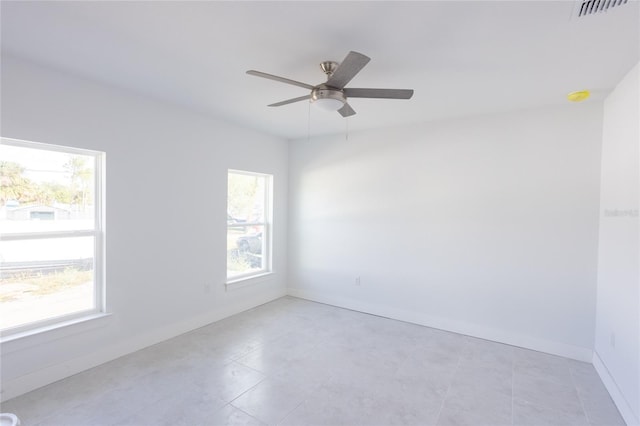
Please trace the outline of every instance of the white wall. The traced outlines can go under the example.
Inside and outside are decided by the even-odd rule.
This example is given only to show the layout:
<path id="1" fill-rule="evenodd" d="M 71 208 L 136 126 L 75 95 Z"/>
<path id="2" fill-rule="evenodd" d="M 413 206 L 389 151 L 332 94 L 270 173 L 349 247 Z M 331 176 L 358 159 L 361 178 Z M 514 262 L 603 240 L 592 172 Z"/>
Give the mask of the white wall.
<path id="1" fill-rule="evenodd" d="M 638 214 L 640 178 L 640 65 L 636 65 L 607 98 L 604 105 L 601 180 L 601 201 L 598 270 L 597 313 L 594 363 L 628 424 L 640 424 L 640 247 L 639 243 L 640 231 Z"/>
<path id="2" fill-rule="evenodd" d="M 286 293 L 287 154 L 287 142 L 222 122 L 218 120 L 42 68 L 17 58 L 2 55 L 2 136 L 105 151 L 107 160 L 106 218 L 107 222 L 107 306 L 112 315 L 95 328 L 78 327 L 70 337 L 65 333 L 51 333 L 2 344 L 2 398 L 6 399 L 30 389 L 188 330 L 279 297 Z M 226 175 L 228 167 L 274 174 L 274 274 L 258 284 L 225 292 L 226 264 Z M 205 284 L 211 284 L 211 293 L 205 293 Z"/>
<path id="3" fill-rule="evenodd" d="M 602 105 L 594 102 L 350 134 L 347 141 L 344 136 L 293 141 L 290 146 L 289 275 L 290 294 L 328 303 L 585 360 L 591 360 L 594 336 Z"/>

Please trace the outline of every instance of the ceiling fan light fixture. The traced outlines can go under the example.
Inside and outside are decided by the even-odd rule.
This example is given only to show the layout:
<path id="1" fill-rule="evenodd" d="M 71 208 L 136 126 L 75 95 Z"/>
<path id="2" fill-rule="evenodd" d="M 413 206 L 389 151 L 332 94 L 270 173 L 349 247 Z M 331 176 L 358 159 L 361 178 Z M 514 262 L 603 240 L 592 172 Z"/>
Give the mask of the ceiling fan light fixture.
<path id="1" fill-rule="evenodd" d="M 343 92 L 339 90 L 324 89 L 320 88 L 317 88 L 312 91 L 311 98 L 311 102 L 317 105 L 322 109 L 329 111 L 336 111 L 343 107 L 346 102 L 346 98 Z"/>
<path id="2" fill-rule="evenodd" d="M 341 101 L 336 99 L 326 98 L 321 98 L 313 102 L 315 105 L 324 110 L 333 112 L 339 110 L 345 104 Z"/>

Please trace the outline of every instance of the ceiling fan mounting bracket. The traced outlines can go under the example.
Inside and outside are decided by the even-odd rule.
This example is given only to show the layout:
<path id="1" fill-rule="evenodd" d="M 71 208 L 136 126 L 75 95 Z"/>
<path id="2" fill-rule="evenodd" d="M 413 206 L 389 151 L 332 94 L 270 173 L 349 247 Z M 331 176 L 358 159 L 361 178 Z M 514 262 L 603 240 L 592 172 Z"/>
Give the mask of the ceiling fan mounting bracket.
<path id="1" fill-rule="evenodd" d="M 327 78 L 331 77 L 337 68 L 339 64 L 339 63 L 332 61 L 325 61 L 320 64 L 320 67 L 322 70 L 327 76 Z"/>

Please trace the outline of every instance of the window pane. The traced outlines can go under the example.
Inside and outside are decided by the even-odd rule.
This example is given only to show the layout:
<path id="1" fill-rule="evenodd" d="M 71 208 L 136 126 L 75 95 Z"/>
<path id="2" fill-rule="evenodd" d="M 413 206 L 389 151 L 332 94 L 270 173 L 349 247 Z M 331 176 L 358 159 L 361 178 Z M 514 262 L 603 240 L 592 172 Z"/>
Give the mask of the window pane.
<path id="1" fill-rule="evenodd" d="M 264 260 L 264 241 L 263 237 L 264 229 L 264 225 L 243 227 L 235 226 L 229 226 L 227 234 L 227 276 L 232 277 L 253 272 L 258 272 L 266 268 Z"/>
<path id="2" fill-rule="evenodd" d="M 227 277 L 231 279 L 245 277 L 264 272 L 270 269 L 270 255 L 267 251 L 270 239 L 268 234 L 271 228 L 269 223 L 270 217 L 269 205 L 271 176 L 257 173 L 234 171 L 228 172 L 227 232 Z"/>
<path id="3" fill-rule="evenodd" d="M 71 238 L 36 239 L 30 240 L 0 241 L 0 311 L 0 329 L 19 326 L 59 316 L 93 309 L 95 305 L 94 290 L 94 237 L 75 237 Z"/>
<path id="4" fill-rule="evenodd" d="M 243 174 L 230 172 L 228 176 L 228 225 L 230 220 L 234 223 L 249 222 L 254 222 L 264 223 L 265 219 L 265 203 L 266 177 L 261 175 Z"/>
<path id="5" fill-rule="evenodd" d="M 4 234 L 34 232 L 46 232 L 68 230 L 85 230 L 94 228 L 95 206 L 95 159 L 91 156 L 8 145 L 2 144 L 0 148 L 0 221 L 0 228 Z"/>

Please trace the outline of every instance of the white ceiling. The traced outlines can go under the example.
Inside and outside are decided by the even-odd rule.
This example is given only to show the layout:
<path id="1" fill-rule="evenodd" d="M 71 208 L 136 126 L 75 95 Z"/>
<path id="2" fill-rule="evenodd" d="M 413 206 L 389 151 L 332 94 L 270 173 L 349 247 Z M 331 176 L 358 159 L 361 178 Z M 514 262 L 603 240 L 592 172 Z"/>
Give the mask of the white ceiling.
<path id="1" fill-rule="evenodd" d="M 201 111 L 249 127 L 290 139 L 322 134 L 370 128 L 563 103 L 569 90 L 592 89 L 592 100 L 602 99 L 639 59 L 640 2 L 634 0 L 601 14 L 576 18 L 576 1 L 511 1 L 343 2 L 18 2 L 1 1 L 2 53 L 15 55 L 87 78 Z M 254 69 L 316 85 L 325 79 L 317 64 L 325 60 L 340 61 L 351 49 L 365 54 L 373 59 L 346 87 L 415 88 L 412 100 L 349 100 L 358 114 L 346 120 L 339 115 L 310 107 L 307 101 L 270 109 L 266 104 L 307 94 L 306 89 L 246 75 L 245 70 Z"/>

